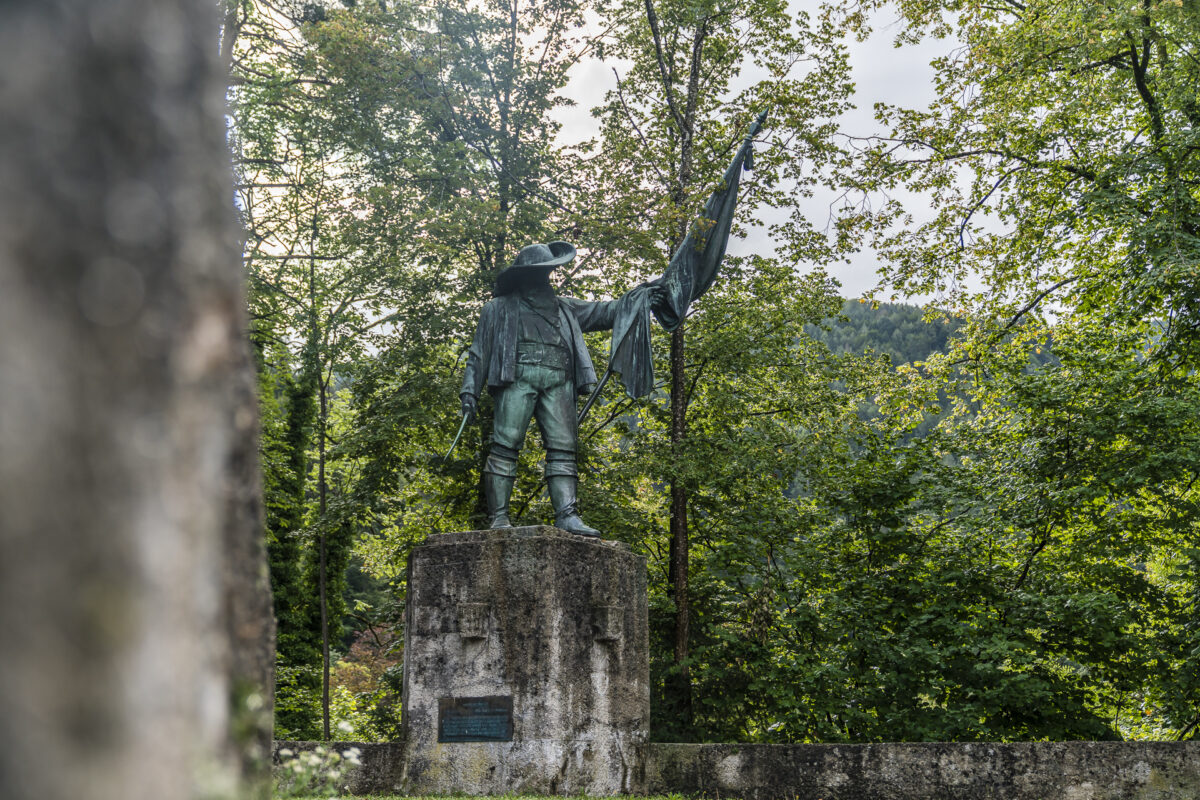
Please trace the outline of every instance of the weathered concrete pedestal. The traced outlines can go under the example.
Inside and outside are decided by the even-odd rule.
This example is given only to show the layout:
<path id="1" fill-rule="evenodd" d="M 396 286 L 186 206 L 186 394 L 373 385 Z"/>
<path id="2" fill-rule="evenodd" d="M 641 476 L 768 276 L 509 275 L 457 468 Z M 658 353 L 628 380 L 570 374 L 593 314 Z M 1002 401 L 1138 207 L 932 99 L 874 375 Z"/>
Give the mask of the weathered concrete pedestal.
<path id="1" fill-rule="evenodd" d="M 402 790 L 417 794 L 485 794 L 522 793 L 606 795 L 641 791 L 644 780 L 644 754 L 649 722 L 647 597 L 644 560 L 622 544 L 585 539 L 548 526 L 432 535 L 409 558 L 404 675 L 405 752 Z"/>

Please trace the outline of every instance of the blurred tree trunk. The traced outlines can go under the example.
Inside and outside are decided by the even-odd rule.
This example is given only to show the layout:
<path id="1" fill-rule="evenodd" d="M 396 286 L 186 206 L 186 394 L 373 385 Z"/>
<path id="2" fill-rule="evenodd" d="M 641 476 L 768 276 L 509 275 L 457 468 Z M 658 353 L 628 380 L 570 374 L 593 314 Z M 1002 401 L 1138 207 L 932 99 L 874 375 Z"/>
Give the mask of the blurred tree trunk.
<path id="1" fill-rule="evenodd" d="M 253 377 L 245 337 L 244 300 L 223 121 L 223 89 L 216 3 L 201 0 L 19 0 L 7 3 L 0 31 L 0 333 L 0 642 L 0 795 L 9 800 L 183 798 L 264 794 L 269 739 L 273 626 L 261 535 Z"/>

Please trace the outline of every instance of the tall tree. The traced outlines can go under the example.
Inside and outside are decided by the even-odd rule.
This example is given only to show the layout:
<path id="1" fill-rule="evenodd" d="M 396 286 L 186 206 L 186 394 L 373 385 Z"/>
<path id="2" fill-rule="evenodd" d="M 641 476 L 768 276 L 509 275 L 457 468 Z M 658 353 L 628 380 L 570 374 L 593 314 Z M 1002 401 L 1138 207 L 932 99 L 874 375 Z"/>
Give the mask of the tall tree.
<path id="1" fill-rule="evenodd" d="M 719 179 L 725 163 L 756 110 L 772 107 L 772 135 L 755 163 L 759 174 L 745 186 L 741 207 L 752 213 L 761 207 L 782 208 L 789 223 L 775 227 L 780 261 L 753 259 L 744 263 L 747 270 L 769 273 L 776 264 L 827 258 L 832 248 L 800 214 L 796 201 L 817 178 L 813 168 L 826 162 L 835 153 L 824 141 L 830 119 L 845 105 L 849 90 L 844 53 L 837 40 L 835 18 L 794 18 L 779 3 L 659 2 L 640 0 L 611 0 L 598 6 L 612 33 L 603 50 L 629 64 L 601 112 L 603 130 L 598 157 L 594 158 L 593 202 L 584 214 L 584 228 L 603 265 L 622 264 L 611 270 L 625 281 L 659 272 L 683 237 L 703 197 Z M 669 491 L 669 580 L 674 607 L 673 655 L 677 685 L 671 693 L 683 731 L 690 725 L 690 562 L 692 542 L 689 506 L 700 485 L 691 461 L 688 411 L 701 381 L 711 379 L 689 354 L 687 323 L 674 330 L 667 364 L 670 377 L 670 452 L 663 460 Z M 736 90 L 737 76 L 754 64 L 767 75 L 746 89 Z M 822 68 L 804 74 L 804 64 L 820 62 Z"/>
<path id="2" fill-rule="evenodd" d="M 0 365 L 5 376 L 5 416 L 0 426 L 0 625 L 8 648 L 0 682 L 0 767 L 6 797 L 186 798 L 232 792 L 265 797 L 269 792 L 269 761 L 257 712 L 270 709 L 271 639 L 258 491 L 252 375 L 222 120 L 224 78 L 218 62 L 215 4 L 129 0 L 99 4 L 57 1 L 9 3 L 0 37 L 0 65 L 7 77 L 0 92 L 0 203 L 6 222 L 0 228 Z"/>
<path id="3" fill-rule="evenodd" d="M 337 76 L 330 77 L 329 43 L 352 28 L 338 12 L 321 4 L 240 3 L 229 12 L 237 22 L 238 39 L 225 41 L 231 74 L 233 121 L 231 136 L 239 178 L 238 204 L 247 233 L 244 260 L 251 280 L 251 307 L 264 370 L 275 374 L 274 384 L 285 388 L 287 423 L 281 430 L 283 457 L 271 465 L 281 484 L 268 520 L 277 583 L 276 603 L 282 626 L 280 655 L 302 689 L 313 688 L 308 660 L 316 648 L 320 660 L 321 737 L 330 738 L 330 697 L 331 641 L 339 640 L 349 545 L 347 522 L 331 513 L 331 421 L 339 376 L 365 349 L 365 331 L 383 316 L 381 309 L 393 303 L 389 261 L 363 252 L 357 232 L 367 196 L 376 184 L 364 164 L 371 155 L 354 141 L 356 117 L 340 118 L 346 101 Z M 304 702 L 287 705 L 280 719 L 288 735 L 318 735 L 306 729 Z"/>

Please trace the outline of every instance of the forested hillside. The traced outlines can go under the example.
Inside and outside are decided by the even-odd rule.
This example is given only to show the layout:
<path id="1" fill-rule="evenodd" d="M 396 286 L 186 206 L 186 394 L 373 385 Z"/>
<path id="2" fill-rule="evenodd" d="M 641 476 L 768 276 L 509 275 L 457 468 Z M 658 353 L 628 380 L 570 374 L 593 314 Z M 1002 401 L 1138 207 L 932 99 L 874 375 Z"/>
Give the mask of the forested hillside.
<path id="1" fill-rule="evenodd" d="M 888 356 L 892 364 L 899 365 L 926 361 L 932 354 L 948 352 L 951 338 L 960 325 L 940 317 L 928 319 L 921 307 L 902 304 L 874 303 L 858 300 L 847 300 L 839 316 L 825 320 L 823 326 L 810 325 L 805 332 L 821 341 L 836 355 L 859 354 L 870 352 Z"/>
<path id="2" fill-rule="evenodd" d="M 773 249 L 726 260 L 718 279 L 675 334 L 653 331 L 656 393 L 634 402 L 612 385 L 581 431 L 581 499 L 589 522 L 649 558 L 654 736 L 660 740 L 751 741 L 1009 740 L 1195 737 L 1200 721 L 1200 522 L 1196 288 L 1200 265 L 1196 83 L 1200 29 L 1193 3 L 1034 2 L 830 2 L 800 13 L 772 0 L 530 0 L 342 2 L 223 0 L 233 149 L 259 379 L 269 554 L 279 628 L 277 734 L 282 738 L 385 738 L 395 733 L 407 552 L 430 532 L 476 528 L 484 521 L 479 486 L 492 412 L 487 398 L 451 459 L 442 459 L 458 427 L 462 357 L 495 277 L 523 244 L 569 238 L 581 248 L 576 263 L 552 276 L 560 295 L 610 298 L 660 273 L 760 106 L 773 109 L 742 187 L 735 237 L 770 217 Z M 840 136 L 839 121 L 855 97 L 847 43 L 887 19 L 900 40 L 947 37 L 932 109 L 879 108 L 880 136 Z M 572 68 L 598 58 L 618 83 L 594 108 L 595 135 L 577 147 L 561 143 L 557 118 Z M 842 300 L 836 266 L 867 246 L 878 254 L 885 289 L 935 298 L 949 321 L 926 323 L 917 307 Z M 532 433 L 513 495 L 517 525 L 551 520 Z M 805 217 L 806 193 L 835 191 L 832 220 Z M 933 209 L 917 222 L 899 197 L 920 197 Z M 608 334 L 587 334 L 595 361 L 606 362 Z"/>

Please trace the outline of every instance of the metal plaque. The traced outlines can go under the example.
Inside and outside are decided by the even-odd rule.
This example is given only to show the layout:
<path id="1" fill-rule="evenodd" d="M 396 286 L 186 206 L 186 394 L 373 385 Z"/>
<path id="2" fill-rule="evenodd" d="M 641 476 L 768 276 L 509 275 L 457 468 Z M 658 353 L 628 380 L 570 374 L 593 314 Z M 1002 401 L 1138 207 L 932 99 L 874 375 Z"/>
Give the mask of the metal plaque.
<path id="1" fill-rule="evenodd" d="M 439 698 L 438 729 L 438 743 L 505 741 L 513 741 L 513 701 L 511 695 L 467 698 Z"/>

